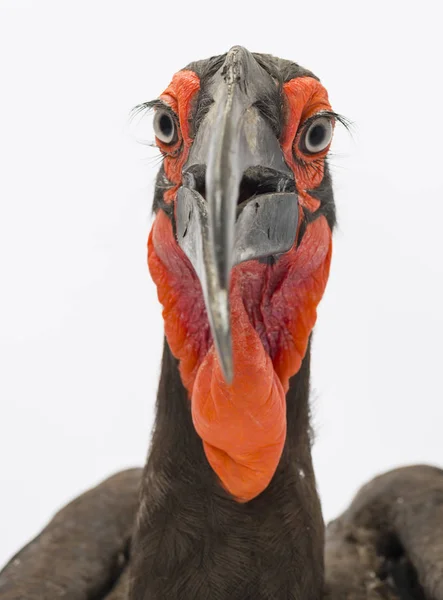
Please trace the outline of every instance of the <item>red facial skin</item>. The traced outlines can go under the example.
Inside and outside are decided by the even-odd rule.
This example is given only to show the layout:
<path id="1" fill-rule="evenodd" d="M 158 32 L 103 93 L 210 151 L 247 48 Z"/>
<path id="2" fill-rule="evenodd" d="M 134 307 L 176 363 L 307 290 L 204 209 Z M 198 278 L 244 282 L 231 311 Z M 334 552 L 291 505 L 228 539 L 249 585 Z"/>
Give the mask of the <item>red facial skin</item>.
<path id="1" fill-rule="evenodd" d="M 189 116 L 192 102 L 200 88 L 200 82 L 198 77 L 193 71 L 181 71 L 174 76 L 170 84 L 159 98 L 171 107 L 178 118 L 180 126 L 178 129 L 178 141 L 173 145 L 165 145 L 157 139 L 157 145 L 165 156 L 164 167 L 166 176 L 175 186 L 165 192 L 164 199 L 167 203 L 174 202 L 178 187 L 181 185 L 182 173 L 183 167 L 188 157 L 190 148 L 193 140 L 190 136 Z"/>
<path id="2" fill-rule="evenodd" d="M 286 437 L 286 393 L 289 387 L 289 380 L 300 368 L 316 318 L 316 310 L 325 288 L 328 277 L 332 249 L 331 232 L 325 217 L 321 216 L 308 224 L 301 241 L 273 265 L 251 261 L 235 266 L 232 271 L 230 289 L 231 320 L 234 364 L 234 377 L 230 386 L 224 380 L 211 335 L 200 283 L 188 259 L 175 240 L 170 219 L 161 209 L 157 215 L 148 240 L 148 261 L 151 274 L 157 286 L 159 299 L 164 309 L 165 333 L 172 352 L 179 360 L 182 380 L 189 394 L 194 425 L 202 440 L 206 456 L 224 488 L 239 502 L 247 502 L 261 493 L 269 484 L 279 463 Z M 299 137 L 302 123 L 317 112 L 330 109 L 326 91 L 317 80 L 306 77 L 289 81 L 283 87 L 287 108 L 286 125 L 280 140 L 285 159 L 294 172 L 300 205 L 312 212 L 319 208 L 319 201 L 309 195 L 308 190 L 316 188 L 323 178 L 325 157 L 329 148 L 315 157 L 302 155 L 299 149 Z M 180 128 L 179 140 L 173 149 L 159 145 L 165 156 L 165 173 L 176 186 L 165 194 L 165 202 L 174 202 L 177 189 L 181 182 L 181 171 L 191 148 L 188 118 L 191 103 L 199 87 L 198 77 L 192 72 L 182 71 L 177 74 L 161 98 L 170 105 L 178 116 Z M 304 213 L 300 207 L 300 221 Z"/>

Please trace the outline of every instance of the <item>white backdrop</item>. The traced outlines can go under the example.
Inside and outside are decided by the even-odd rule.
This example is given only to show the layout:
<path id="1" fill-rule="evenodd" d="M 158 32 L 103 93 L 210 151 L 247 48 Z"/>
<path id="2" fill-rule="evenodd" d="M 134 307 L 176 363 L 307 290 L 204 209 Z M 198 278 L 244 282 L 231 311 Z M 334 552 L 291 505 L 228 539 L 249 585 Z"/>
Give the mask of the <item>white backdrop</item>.
<path id="1" fill-rule="evenodd" d="M 422 1 L 414 9 L 401 1 L 362 3 L 352 1 L 243 3 L 224 0 L 220 6 L 200 0 L 157 2 L 150 0 L 0 0 L 0 555 L 0 564 L 39 530 L 60 506 L 111 473 L 144 462 L 152 423 L 162 339 L 160 308 L 146 267 L 146 243 L 156 165 L 155 152 L 135 143 L 127 131 L 128 112 L 135 104 L 158 96 L 175 72 L 190 61 L 224 52 L 235 44 L 292 59 L 313 70 L 328 88 L 333 108 L 355 122 L 353 137 L 338 131 L 331 159 L 339 217 L 330 283 L 320 309 L 313 350 L 314 417 L 317 435 L 314 456 L 325 516 L 328 520 L 344 509 L 359 486 L 380 471 L 411 462 L 443 463 L 442 417 L 443 251 L 442 115 L 441 36 L 438 2 Z"/>

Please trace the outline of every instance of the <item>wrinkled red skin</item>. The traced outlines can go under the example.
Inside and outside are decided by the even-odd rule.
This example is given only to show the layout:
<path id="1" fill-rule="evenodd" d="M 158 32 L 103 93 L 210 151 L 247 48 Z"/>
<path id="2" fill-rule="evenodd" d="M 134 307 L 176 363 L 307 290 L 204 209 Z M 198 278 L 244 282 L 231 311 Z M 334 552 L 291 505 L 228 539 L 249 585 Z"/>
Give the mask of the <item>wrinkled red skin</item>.
<path id="1" fill-rule="evenodd" d="M 172 352 L 179 359 L 181 377 L 190 397 L 194 425 L 202 441 L 207 458 L 223 485 L 238 502 L 246 502 L 260 494 L 269 484 L 279 463 L 286 437 L 286 412 L 285 395 L 289 386 L 289 378 L 298 371 L 307 349 L 309 337 L 316 320 L 316 310 L 325 288 L 328 277 L 332 249 L 331 232 L 325 217 L 321 216 L 308 224 L 301 241 L 273 265 L 252 261 L 238 265 L 231 272 L 230 296 L 234 367 L 234 377 L 230 386 L 224 380 L 211 335 L 200 283 L 189 261 L 175 240 L 170 220 L 163 211 L 159 211 L 150 234 L 148 244 L 148 263 L 163 309 L 166 336 Z M 320 110 L 330 110 L 326 92 L 319 82 L 307 77 L 293 80 L 283 85 L 287 104 L 287 123 L 280 141 L 287 162 L 294 171 L 301 205 L 312 211 L 319 207 L 319 202 L 307 192 L 318 186 L 323 177 L 325 152 L 313 158 L 301 156 L 298 147 L 298 133 L 304 120 Z M 198 89 L 198 78 L 194 73 L 183 71 L 177 74 L 162 97 L 178 114 L 181 132 L 176 149 L 161 148 L 165 155 L 165 172 L 176 187 L 164 198 L 173 203 L 181 177 L 181 170 L 187 158 L 192 141 L 189 136 L 188 113 L 193 97 Z"/>

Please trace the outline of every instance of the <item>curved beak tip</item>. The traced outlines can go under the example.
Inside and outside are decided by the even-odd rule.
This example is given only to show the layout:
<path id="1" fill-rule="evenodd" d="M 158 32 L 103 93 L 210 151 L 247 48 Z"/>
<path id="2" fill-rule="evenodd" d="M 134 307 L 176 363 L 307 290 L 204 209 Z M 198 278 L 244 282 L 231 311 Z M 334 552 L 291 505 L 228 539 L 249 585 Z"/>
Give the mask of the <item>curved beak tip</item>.
<path id="1" fill-rule="evenodd" d="M 224 378 L 227 384 L 232 384 L 233 378 L 233 368 L 232 357 L 226 358 L 222 357 L 222 365 L 221 363 Z"/>
<path id="2" fill-rule="evenodd" d="M 230 384 L 233 378 L 233 361 L 232 346 L 231 321 L 228 291 L 218 286 L 214 286 L 219 289 L 214 290 L 209 287 L 208 307 L 209 311 L 209 317 L 217 356 L 225 381 Z"/>
<path id="3" fill-rule="evenodd" d="M 220 362 L 221 367 L 223 374 L 226 383 L 231 384 L 233 379 L 233 368 L 232 345 L 230 335 L 227 338 L 223 348 L 218 348 L 218 355 Z"/>

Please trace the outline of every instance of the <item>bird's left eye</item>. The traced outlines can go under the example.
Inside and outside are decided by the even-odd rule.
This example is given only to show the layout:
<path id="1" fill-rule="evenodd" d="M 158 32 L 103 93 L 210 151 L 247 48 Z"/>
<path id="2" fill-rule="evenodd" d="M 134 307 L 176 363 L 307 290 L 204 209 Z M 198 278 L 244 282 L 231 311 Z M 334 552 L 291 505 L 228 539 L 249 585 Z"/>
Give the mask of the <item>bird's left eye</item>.
<path id="1" fill-rule="evenodd" d="M 327 117 L 318 117 L 310 124 L 304 133 L 301 140 L 301 150 L 307 154 L 315 154 L 321 152 L 326 149 L 332 140 L 333 130 L 333 125 L 331 119 Z"/>
<path id="2" fill-rule="evenodd" d="M 174 143 L 177 139 L 177 135 L 176 126 L 173 118 L 168 111 L 163 109 L 158 109 L 155 113 L 153 122 L 154 132 L 159 141 L 163 143 L 168 145 Z"/>

